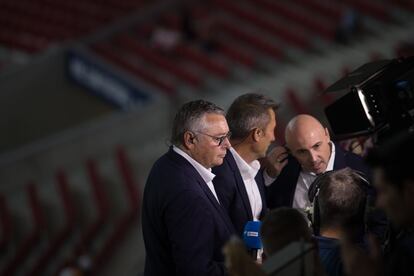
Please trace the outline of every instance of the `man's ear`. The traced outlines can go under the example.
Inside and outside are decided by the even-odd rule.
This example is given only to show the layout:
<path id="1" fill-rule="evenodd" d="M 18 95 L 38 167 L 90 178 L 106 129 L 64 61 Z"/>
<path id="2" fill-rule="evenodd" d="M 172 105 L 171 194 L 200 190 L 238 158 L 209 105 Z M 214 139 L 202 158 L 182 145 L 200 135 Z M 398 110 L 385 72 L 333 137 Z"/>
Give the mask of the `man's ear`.
<path id="1" fill-rule="evenodd" d="M 186 148 L 190 148 L 194 147 L 195 142 L 195 138 L 196 138 L 194 134 L 192 132 L 188 131 L 187 130 L 184 134 L 183 141 L 185 143 L 183 143 Z"/>
<path id="2" fill-rule="evenodd" d="M 251 133 L 253 141 L 257 142 L 257 140 L 258 142 L 263 134 L 261 129 L 257 128 L 256 128 L 252 131 L 252 135 Z"/>

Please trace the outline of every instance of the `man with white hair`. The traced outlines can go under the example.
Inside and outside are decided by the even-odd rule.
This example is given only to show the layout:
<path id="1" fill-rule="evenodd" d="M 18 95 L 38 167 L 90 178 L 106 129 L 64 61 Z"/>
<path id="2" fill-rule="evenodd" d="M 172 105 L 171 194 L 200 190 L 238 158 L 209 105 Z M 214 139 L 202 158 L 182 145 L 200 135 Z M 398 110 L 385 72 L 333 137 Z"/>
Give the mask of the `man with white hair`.
<path id="1" fill-rule="evenodd" d="M 224 258 L 222 254 L 222 247 L 229 238 L 235 231 L 226 212 L 221 206 L 212 182 L 215 175 L 211 172 L 211 168 L 222 164 L 227 151 L 230 146 L 229 138 L 230 132 L 222 109 L 211 103 L 199 99 L 183 105 L 175 117 L 172 130 L 171 141 L 172 145 L 167 153 L 157 160 L 148 177 L 144 191 L 142 219 L 143 234 L 146 252 L 146 258 L 144 275 L 169 275 L 225 275 Z"/>

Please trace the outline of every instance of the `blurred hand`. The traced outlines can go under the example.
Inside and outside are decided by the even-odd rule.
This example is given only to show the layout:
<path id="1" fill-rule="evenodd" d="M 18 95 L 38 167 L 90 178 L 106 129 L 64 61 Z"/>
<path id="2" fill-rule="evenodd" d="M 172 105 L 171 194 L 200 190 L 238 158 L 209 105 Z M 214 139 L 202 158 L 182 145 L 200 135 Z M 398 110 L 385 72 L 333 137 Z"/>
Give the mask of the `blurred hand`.
<path id="1" fill-rule="evenodd" d="M 223 253 L 225 257 L 225 263 L 228 270 L 230 276 L 252 276 L 250 275 L 259 276 L 264 276 L 266 275 L 248 254 L 244 245 L 241 240 L 236 237 L 232 237 L 226 244 L 223 248 Z"/>
<path id="2" fill-rule="evenodd" d="M 287 164 L 288 162 L 287 158 L 288 156 L 288 152 L 286 148 L 282 146 L 276 146 L 269 152 L 266 158 L 266 173 L 271 177 L 276 178 Z"/>

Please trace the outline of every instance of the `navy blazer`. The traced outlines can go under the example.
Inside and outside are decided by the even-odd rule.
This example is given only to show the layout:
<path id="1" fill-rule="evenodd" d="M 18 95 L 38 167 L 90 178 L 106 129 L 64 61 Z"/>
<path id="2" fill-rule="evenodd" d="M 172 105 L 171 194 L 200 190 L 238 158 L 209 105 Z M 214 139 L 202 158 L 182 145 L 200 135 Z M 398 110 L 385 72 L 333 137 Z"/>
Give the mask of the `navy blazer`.
<path id="1" fill-rule="evenodd" d="M 299 163 L 293 156 L 289 155 L 287 164 L 276 179 L 270 186 L 266 188 L 266 192 L 267 206 L 271 209 L 284 206 L 287 207 L 292 207 L 296 187 L 301 170 L 301 167 Z M 368 166 L 364 163 L 363 158 L 351 152 L 345 151 L 339 145 L 335 143 L 335 151 L 334 170 L 338 170 L 349 166 L 352 169 L 357 170 L 365 174 L 369 178 L 370 175 Z"/>
<path id="2" fill-rule="evenodd" d="M 223 162 L 223 164 L 217 167 L 213 168 L 212 172 L 216 175 L 213 181 L 214 186 L 221 205 L 227 210 L 231 220 L 238 234 L 242 236 L 245 224 L 253 218 L 252 212 L 247 192 L 240 172 L 232 153 L 228 150 Z M 261 169 L 255 178 L 255 179 L 258 186 L 262 201 L 262 208 L 261 217 L 263 217 L 267 209 L 266 202 L 264 181 L 262 171 Z"/>
<path id="3" fill-rule="evenodd" d="M 222 253 L 222 248 L 225 243 L 235 231 L 228 216 L 195 168 L 184 158 L 171 149 L 156 161 L 148 177 L 144 192 L 142 220 L 143 234 L 146 251 L 145 275 L 225 275 L 224 260 Z"/>

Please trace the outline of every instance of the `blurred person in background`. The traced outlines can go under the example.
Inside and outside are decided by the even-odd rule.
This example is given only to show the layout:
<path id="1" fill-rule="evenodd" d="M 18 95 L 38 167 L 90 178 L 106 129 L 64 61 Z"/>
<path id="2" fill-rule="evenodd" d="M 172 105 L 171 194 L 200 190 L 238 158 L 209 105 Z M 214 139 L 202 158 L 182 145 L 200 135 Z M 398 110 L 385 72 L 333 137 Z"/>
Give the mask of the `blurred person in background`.
<path id="1" fill-rule="evenodd" d="M 145 275 L 226 275 L 222 250 L 223 245 L 235 231 L 227 214 L 219 202 L 212 182 L 214 175 L 211 171 L 212 167 L 221 165 L 229 147 L 229 129 L 222 109 L 211 103 L 202 100 L 198 100 L 184 104 L 177 113 L 174 120 L 171 137 L 172 145 L 167 153 L 155 162 L 146 182 L 143 199 L 142 227 L 146 252 Z"/>
<path id="2" fill-rule="evenodd" d="M 352 41 L 358 39 L 364 31 L 364 24 L 363 19 L 364 19 L 358 11 L 352 8 L 348 7 L 349 8 L 344 9 L 338 23 L 335 36 L 335 40 L 340 43 L 347 44 L 352 43 Z"/>
<path id="3" fill-rule="evenodd" d="M 183 40 L 182 33 L 178 30 L 170 26 L 165 18 L 160 18 L 157 22 L 155 27 L 151 34 L 150 40 L 152 47 L 158 50 L 162 53 L 168 55 L 173 54 L 175 50 L 182 41 Z"/>
<path id="4" fill-rule="evenodd" d="M 296 209 L 285 207 L 279 208 L 269 212 L 264 219 L 261 229 L 261 234 L 265 256 L 271 256 L 291 243 L 295 241 L 301 241 L 313 243 L 311 230 L 302 212 Z"/>
<path id="5" fill-rule="evenodd" d="M 351 242 L 349 238 L 349 234 L 345 230 L 342 239 L 342 250 L 345 269 L 349 275 L 362 275 L 366 276 L 375 275 L 414 275 L 414 235 L 413 231 L 414 223 L 414 164 L 413 160 L 414 154 L 414 133 L 406 133 L 395 136 L 395 137 L 369 153 L 367 157 L 367 161 L 374 169 L 374 179 L 373 183 L 377 190 L 377 206 L 385 211 L 388 218 L 392 223 L 395 229 L 398 229 L 397 234 L 391 237 L 390 241 L 387 245 L 384 256 L 381 255 L 380 246 L 371 239 L 370 248 L 370 254 L 367 255 Z"/>
<path id="6" fill-rule="evenodd" d="M 291 243 L 300 241 L 308 243 L 314 243 L 310 229 L 303 213 L 296 209 L 286 207 L 282 207 L 268 212 L 265 217 L 260 231 L 265 255 L 269 257 L 275 254 L 287 246 Z M 266 275 L 259 265 L 253 261 L 240 241 L 233 239 L 224 246 L 224 253 L 226 257 L 226 264 L 231 275 L 238 276 L 245 276 L 252 275 L 259 276 Z M 318 256 L 314 260 L 315 275 L 325 275 Z"/>
<path id="7" fill-rule="evenodd" d="M 359 137 L 353 138 L 343 141 L 340 142 L 341 147 L 347 150 L 348 151 L 360 156 L 365 157 L 369 151 L 371 149 L 374 147 L 373 138 L 370 136 L 363 136 Z"/>

